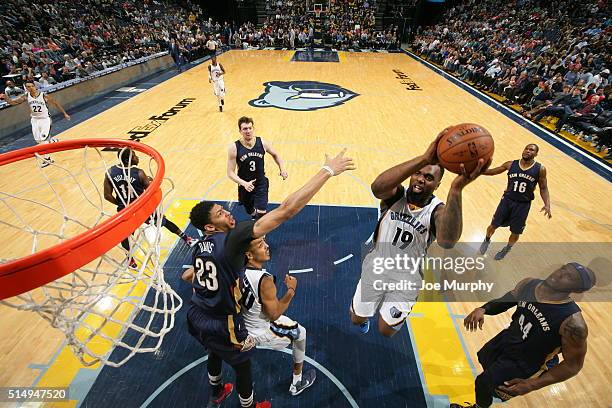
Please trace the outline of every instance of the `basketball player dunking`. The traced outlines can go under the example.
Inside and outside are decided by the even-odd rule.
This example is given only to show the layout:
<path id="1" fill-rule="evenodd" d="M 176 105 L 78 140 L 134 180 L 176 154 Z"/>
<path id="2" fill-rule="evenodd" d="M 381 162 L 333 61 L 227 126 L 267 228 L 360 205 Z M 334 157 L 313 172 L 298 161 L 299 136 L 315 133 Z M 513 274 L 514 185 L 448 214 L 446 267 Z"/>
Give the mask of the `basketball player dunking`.
<path id="1" fill-rule="evenodd" d="M 130 203 L 140 196 L 149 185 L 152 180 L 147 176 L 143 170 L 137 167 L 139 159 L 135 152 L 128 148 L 124 148 L 118 152 L 118 156 L 120 163 L 111 167 L 106 173 L 104 181 L 104 198 L 109 202 L 117 206 L 117 212 L 121 211 Z M 170 231 L 180 237 L 187 245 L 192 246 L 196 244 L 197 240 L 188 236 L 175 224 L 164 216 L 162 219 L 162 225 Z M 129 237 L 120 243 L 124 249 L 130 253 L 131 246 L 130 246 Z M 133 258 L 129 258 L 129 266 L 136 269 L 137 265 Z"/>
<path id="2" fill-rule="evenodd" d="M 430 145 L 425 153 L 385 171 L 376 178 L 371 187 L 375 197 L 381 200 L 381 215 L 374 233 L 374 248 L 366 256 L 362 264 L 362 275 L 355 291 L 350 310 L 350 316 L 353 324 L 358 325 L 364 334 L 369 330 L 369 318 L 379 313 L 378 326 L 379 332 L 387 338 L 397 334 L 416 301 L 417 291 L 383 290 L 370 287 L 368 280 L 371 265 L 376 265 L 377 260 L 389 261 L 397 255 L 404 254 L 415 260 L 425 255 L 430 244 L 435 240 L 444 248 L 452 248 L 460 238 L 462 231 L 462 189 L 480 175 L 481 169 L 489 165 L 480 159 L 477 167 L 469 176 L 462 165 L 463 174 L 456 177 L 453 181 L 445 204 L 433 194 L 440 184 L 445 170 L 438 164 L 437 151 L 438 142 L 448 129 L 444 129 Z M 417 271 L 402 273 L 402 280 L 413 279 L 417 289 L 421 286 L 421 268 Z M 410 177 L 409 189 L 404 188 L 401 183 Z"/>
<path id="3" fill-rule="evenodd" d="M 5 96 L 4 94 L 0 94 L 0 99 L 4 99 L 9 105 L 17 105 L 27 101 L 30 107 L 31 113 L 31 123 L 34 140 L 39 144 L 55 142 L 58 140 L 50 136 L 51 120 L 47 104 L 51 104 L 58 110 L 62 112 L 66 120 L 70 120 L 70 116 L 66 112 L 62 106 L 50 95 L 38 90 L 33 81 L 26 81 L 25 85 L 27 93 L 13 100 Z M 48 154 L 39 167 L 45 167 L 54 162 Z"/>
<path id="4" fill-rule="evenodd" d="M 238 185 L 238 201 L 245 209 L 248 214 L 255 219 L 261 217 L 267 212 L 269 181 L 265 175 L 264 160 L 265 153 L 269 153 L 278 165 L 281 177 L 285 180 L 288 176 L 280 155 L 272 148 L 270 144 L 261 138 L 254 135 L 253 119 L 248 117 L 242 117 L 237 121 L 241 137 L 228 147 L 227 176 Z M 236 167 L 238 167 L 238 172 L 236 175 Z"/>
<path id="5" fill-rule="evenodd" d="M 467 406 L 473 408 L 485 408 L 490 406 L 494 396 L 505 401 L 515 396 L 523 395 L 546 386 L 564 381 L 576 375 L 582 368 L 587 350 L 587 325 L 577 304 L 570 298 L 570 294 L 586 292 L 595 285 L 596 277 L 592 270 L 577 263 L 569 263 L 558 269 L 544 280 L 528 278 L 520 282 L 514 289 L 500 298 L 489 302 L 471 312 L 464 320 L 465 329 L 475 331 L 484 325 L 484 315 L 496 315 L 516 307 L 509 327 L 499 333 L 482 347 L 478 353 L 478 359 L 485 371 L 475 379 L 476 404 Z M 557 356 L 560 350 L 564 360 L 559 364 Z M 451 404 L 451 408 L 461 408 L 460 404 Z"/>
<path id="6" fill-rule="evenodd" d="M 218 102 L 219 110 L 222 113 L 223 109 L 225 93 L 224 76 L 226 72 L 222 64 L 218 63 L 217 60 L 216 55 L 211 56 L 211 63 L 208 67 L 209 75 L 209 83 L 213 82 L 213 88 L 214 94 L 217 98 Z"/>
<path id="7" fill-rule="evenodd" d="M 495 255 L 496 261 L 504 258 L 518 240 L 519 236 L 523 233 L 530 208 L 534 195 L 536 184 L 539 185 L 541 196 L 545 206 L 541 209 L 550 220 L 551 216 L 550 197 L 547 182 L 547 174 L 544 166 L 534 160 L 540 148 L 535 144 L 529 144 L 524 148 L 521 160 L 508 161 L 498 167 L 486 170 L 482 173 L 488 175 L 496 175 L 507 171 L 508 182 L 507 187 L 493 217 L 491 224 L 487 229 L 485 238 L 480 248 L 480 253 L 485 254 L 496 229 L 501 226 L 509 226 L 511 233 L 508 244 Z"/>

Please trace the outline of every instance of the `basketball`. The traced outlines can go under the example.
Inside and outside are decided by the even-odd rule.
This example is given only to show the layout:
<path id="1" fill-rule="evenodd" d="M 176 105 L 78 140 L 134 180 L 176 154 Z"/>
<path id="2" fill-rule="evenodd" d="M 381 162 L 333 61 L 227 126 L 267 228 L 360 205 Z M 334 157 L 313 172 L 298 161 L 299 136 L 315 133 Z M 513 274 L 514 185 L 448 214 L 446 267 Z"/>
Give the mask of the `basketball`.
<path id="1" fill-rule="evenodd" d="M 465 123 L 451 127 L 439 141 L 437 148 L 437 155 L 441 166 L 449 171 L 457 174 L 461 174 L 461 169 L 460 164 L 463 163 L 468 174 L 472 172 L 477 166 L 479 159 L 484 159 L 485 164 L 492 158 L 494 151 L 494 142 L 490 133 L 480 125 L 471 123 Z"/>

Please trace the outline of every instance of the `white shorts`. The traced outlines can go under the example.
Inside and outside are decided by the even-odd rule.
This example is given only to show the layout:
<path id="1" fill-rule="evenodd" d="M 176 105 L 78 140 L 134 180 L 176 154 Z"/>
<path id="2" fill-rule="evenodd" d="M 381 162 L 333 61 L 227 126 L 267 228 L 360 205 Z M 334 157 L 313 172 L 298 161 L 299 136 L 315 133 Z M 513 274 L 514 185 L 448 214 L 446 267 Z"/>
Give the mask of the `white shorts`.
<path id="1" fill-rule="evenodd" d="M 214 95 L 223 98 L 225 95 L 225 89 L 224 80 L 222 79 L 218 79 L 220 80 L 213 81 L 213 87 Z"/>
<path id="2" fill-rule="evenodd" d="M 49 141 L 51 122 L 51 117 L 45 118 L 31 118 L 32 131 L 34 139 L 38 143 L 45 143 Z"/>
<path id="3" fill-rule="evenodd" d="M 304 328 L 296 322 L 282 314 L 276 321 L 270 323 L 269 329 L 249 333 L 255 340 L 257 346 L 263 346 L 278 350 L 286 348 L 291 345 L 292 341 L 297 339 L 300 333 L 304 333 Z"/>
<path id="4" fill-rule="evenodd" d="M 398 328 L 407 318 L 416 302 L 416 298 L 414 301 L 403 299 L 395 293 L 391 292 L 377 292 L 377 298 L 372 301 L 365 302 L 361 300 L 362 289 L 360 280 L 357 285 L 352 301 L 352 310 L 354 314 L 360 317 L 373 317 L 377 311 L 383 319 L 389 326 Z"/>

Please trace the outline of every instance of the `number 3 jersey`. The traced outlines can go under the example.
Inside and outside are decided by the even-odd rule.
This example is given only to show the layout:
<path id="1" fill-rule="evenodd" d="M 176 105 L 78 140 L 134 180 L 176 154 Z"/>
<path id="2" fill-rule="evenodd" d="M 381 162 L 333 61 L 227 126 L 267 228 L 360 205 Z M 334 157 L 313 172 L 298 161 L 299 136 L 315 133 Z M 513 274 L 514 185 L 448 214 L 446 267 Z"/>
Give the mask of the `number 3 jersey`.
<path id="1" fill-rule="evenodd" d="M 535 161 L 528 169 L 522 169 L 520 166 L 520 160 L 514 160 L 511 165 L 507 173 L 508 181 L 507 187 L 504 193 L 504 197 L 508 198 L 515 201 L 524 202 L 532 201 L 535 197 L 534 192 L 539 179 L 541 164 Z"/>
<path id="2" fill-rule="evenodd" d="M 478 355 L 486 360 L 496 360 L 500 357 L 504 356 L 517 361 L 521 361 L 527 372 L 533 373 L 541 369 L 546 362 L 559 353 L 561 346 L 561 340 L 560 329 L 561 325 L 567 318 L 581 310 L 577 304 L 573 301 L 562 303 L 541 303 L 536 301 L 535 291 L 537 286 L 543 281 L 539 279 L 532 279 L 520 291 L 517 298 L 519 299 L 516 310 L 513 314 L 510 326 L 501 332 L 484 346 Z"/>

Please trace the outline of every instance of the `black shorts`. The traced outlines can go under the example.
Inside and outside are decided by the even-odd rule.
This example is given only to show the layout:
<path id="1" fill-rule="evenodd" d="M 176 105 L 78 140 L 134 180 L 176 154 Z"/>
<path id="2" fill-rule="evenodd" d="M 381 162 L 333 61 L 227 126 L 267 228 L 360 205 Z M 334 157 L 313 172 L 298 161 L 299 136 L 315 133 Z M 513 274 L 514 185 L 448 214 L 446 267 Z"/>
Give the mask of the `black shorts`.
<path id="1" fill-rule="evenodd" d="M 229 327 L 227 318 L 214 318 L 206 314 L 199 306 L 192 304 L 187 313 L 187 320 L 189 332 L 194 337 L 210 352 L 212 352 L 219 356 L 222 360 L 231 365 L 241 364 L 251 358 L 255 348 L 242 352 L 241 345 L 231 341 L 232 334 L 238 342 L 243 342 L 246 338 L 248 334 L 246 327 L 240 315 L 234 316 L 234 328 Z"/>
<path id="2" fill-rule="evenodd" d="M 491 223 L 495 227 L 510 227 L 510 231 L 515 234 L 522 234 L 524 230 L 532 201 L 524 202 L 515 201 L 506 197 L 503 197 L 496 210 Z"/>
<path id="3" fill-rule="evenodd" d="M 525 379 L 529 378 L 538 372 L 541 367 L 535 362 L 529 362 L 522 359 L 522 353 L 516 351 L 512 351 L 512 347 L 506 344 L 505 330 L 504 330 L 484 345 L 477 353 L 478 359 L 484 370 L 477 378 L 477 383 L 488 390 L 492 396 L 499 398 L 505 401 L 512 397 L 496 389 L 505 382 L 516 378 Z"/>
<path id="4" fill-rule="evenodd" d="M 269 183 L 268 179 L 265 177 L 262 179 L 255 180 L 255 187 L 253 191 L 249 192 L 240 185 L 238 189 L 238 195 L 239 203 L 244 206 L 246 211 L 249 215 L 253 215 L 256 210 L 259 212 L 267 212 L 268 199 Z"/>

